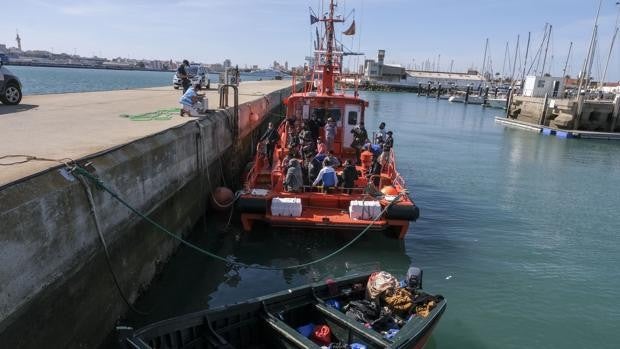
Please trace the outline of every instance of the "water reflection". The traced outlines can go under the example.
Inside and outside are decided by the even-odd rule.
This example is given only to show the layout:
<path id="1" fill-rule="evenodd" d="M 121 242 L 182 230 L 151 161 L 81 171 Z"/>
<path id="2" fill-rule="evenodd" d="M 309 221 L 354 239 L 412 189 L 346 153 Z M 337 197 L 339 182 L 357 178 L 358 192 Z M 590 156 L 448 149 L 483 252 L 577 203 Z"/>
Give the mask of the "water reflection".
<path id="1" fill-rule="evenodd" d="M 184 247 L 180 249 L 145 295 L 137 303 L 138 307 L 151 310 L 151 314 L 144 319 L 129 315 L 131 324 L 143 324 L 202 309 L 236 302 L 305 284 L 346 275 L 380 269 L 389 271 L 399 276 L 403 276 L 411 262 L 402 242 L 376 233 L 369 233 L 343 252 L 325 261 L 301 269 L 263 270 L 227 265 Z M 336 250 L 351 240 L 354 234 L 310 231 L 295 231 L 260 228 L 248 233 L 241 233 L 239 226 L 226 227 L 224 222 L 210 219 L 206 228 L 200 226 L 189 236 L 192 242 L 221 256 L 251 265 L 283 268 L 318 259 Z"/>

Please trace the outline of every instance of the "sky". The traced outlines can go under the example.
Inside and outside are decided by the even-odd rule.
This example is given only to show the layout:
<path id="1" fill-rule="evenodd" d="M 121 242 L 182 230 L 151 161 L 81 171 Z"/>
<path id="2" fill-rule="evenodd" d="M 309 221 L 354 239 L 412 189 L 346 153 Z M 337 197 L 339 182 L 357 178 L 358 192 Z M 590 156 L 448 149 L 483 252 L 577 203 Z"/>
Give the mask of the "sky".
<path id="1" fill-rule="evenodd" d="M 294 66 L 304 64 L 304 57 L 311 54 L 313 26 L 309 24 L 309 6 L 321 14 L 320 0 L 52 0 L 0 0 L 0 43 L 15 46 L 16 28 L 20 33 L 23 49 L 37 49 L 90 56 L 180 60 L 185 58 L 205 63 L 216 63 L 228 58 L 241 66 L 257 64 L 262 67 L 270 66 L 274 60 Z M 509 69 L 504 62 L 506 41 L 513 57 L 517 36 L 521 35 L 520 52 L 523 61 L 528 31 L 532 35 L 530 51 L 537 52 L 546 22 L 553 26 L 547 61 L 553 75 L 562 75 L 571 40 L 574 44 L 566 74 L 578 75 L 589 46 L 598 0 L 338 0 L 338 12 L 347 17 L 347 23 L 336 29 L 341 33 L 354 18 L 357 26 L 357 36 L 343 38 L 342 42 L 351 49 L 365 53 L 366 57 L 346 59 L 345 66 L 353 69 L 366 58 L 376 58 L 377 49 L 386 49 L 386 62 L 408 66 L 418 65 L 427 59 L 446 72 L 454 59 L 454 71 L 463 71 L 471 67 L 480 69 L 483 61 L 485 40 L 489 39 L 489 51 L 494 73 Z M 600 76 L 606 61 L 620 5 L 616 5 L 617 0 L 603 0 L 599 24 L 599 49 L 593 65 L 593 77 Z M 606 80 L 620 81 L 620 40 L 617 39 Z"/>

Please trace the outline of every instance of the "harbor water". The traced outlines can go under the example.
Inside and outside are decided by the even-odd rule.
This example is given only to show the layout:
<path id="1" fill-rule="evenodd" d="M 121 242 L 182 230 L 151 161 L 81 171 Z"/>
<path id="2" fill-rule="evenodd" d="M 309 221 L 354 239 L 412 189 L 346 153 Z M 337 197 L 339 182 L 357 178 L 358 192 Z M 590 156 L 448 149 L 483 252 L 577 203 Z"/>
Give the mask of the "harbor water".
<path id="1" fill-rule="evenodd" d="M 88 69 L 49 67 L 7 66 L 22 82 L 24 95 L 97 91 L 130 89 L 165 86 L 172 86 L 172 80 L 175 73 L 164 71 L 134 71 L 124 70 Z M 240 75 L 241 81 L 250 81 L 262 79 L 273 80 L 273 76 L 263 76 L 256 74 L 242 74 Z M 212 83 L 217 83 L 220 75 L 212 73 L 208 76 Z"/>
<path id="2" fill-rule="evenodd" d="M 336 257 L 306 269 L 297 271 L 271 271 L 231 268 L 183 247 L 175 254 L 151 287 L 136 303 L 136 307 L 150 313 L 146 317 L 128 314 L 125 323 L 136 326 L 201 309 L 239 301 L 315 281 L 377 267 L 402 277 L 410 263 L 424 268 L 424 288 L 430 292 L 443 294 L 448 299 L 448 308 L 426 348 L 616 348 L 620 342 L 620 277 L 620 221 L 618 217 L 620 178 L 620 143 L 556 138 L 496 125 L 493 118 L 503 112 L 472 105 L 453 104 L 407 93 L 361 93 L 371 103 L 365 120 L 370 133 L 383 120 L 394 133 L 398 167 L 421 211 L 420 220 L 412 224 L 404 242 L 370 234 Z M 191 240 L 221 255 L 251 264 L 286 266 L 319 258 L 345 244 L 352 236 L 259 229 L 245 235 L 234 218 L 228 227 L 226 215 L 212 215 L 191 234 Z M 159 86 L 171 84 L 172 73 L 138 72 L 53 68 L 8 67 L 23 79 L 25 94 L 118 89 Z M 55 84 L 45 83 L 50 75 Z M 60 91 L 54 85 L 65 86 Z"/>
<path id="3" fill-rule="evenodd" d="M 411 228 L 403 242 L 371 235 L 331 260 L 298 272 L 279 272 L 229 268 L 184 248 L 180 250 L 138 305 L 153 312 L 147 318 L 130 316 L 129 321 L 137 325 L 188 312 L 238 301 L 295 286 L 377 266 L 402 277 L 410 263 L 424 267 L 424 289 L 443 294 L 448 300 L 448 308 L 427 348 L 615 348 L 620 339 L 616 326 L 620 323 L 620 281 L 617 269 L 620 261 L 620 220 L 616 217 L 620 206 L 620 143 L 555 138 L 496 125 L 493 118 L 502 112 L 473 105 L 454 104 L 406 93 L 362 93 L 370 102 L 366 122 L 370 129 L 383 120 L 395 134 L 398 166 L 421 210 L 421 218 Z M 212 219 L 193 233 L 192 239 L 218 253 L 244 262 L 275 266 L 285 266 L 318 258 L 345 244 L 348 238 L 299 231 L 290 233 L 270 229 L 257 230 L 244 235 L 236 225 L 226 228 L 225 219 Z"/>

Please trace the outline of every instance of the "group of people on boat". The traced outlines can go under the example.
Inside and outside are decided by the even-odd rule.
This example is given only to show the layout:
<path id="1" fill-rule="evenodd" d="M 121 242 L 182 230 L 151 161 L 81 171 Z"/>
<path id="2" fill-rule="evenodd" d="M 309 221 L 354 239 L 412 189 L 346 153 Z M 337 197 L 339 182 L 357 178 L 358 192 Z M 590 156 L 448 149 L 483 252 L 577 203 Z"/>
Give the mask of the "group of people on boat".
<path id="1" fill-rule="evenodd" d="M 355 149 L 356 155 L 354 159 L 346 159 L 343 163 L 338 157 L 335 151 L 334 145 L 337 132 L 337 124 L 331 116 L 324 121 L 314 113 L 309 119 L 301 123 L 288 119 L 285 129 L 287 134 L 285 155 L 280 163 L 280 169 L 285 176 L 283 183 L 285 190 L 291 192 L 301 192 L 305 186 L 328 188 L 342 187 L 345 192 L 350 193 L 355 186 L 355 182 L 362 176 L 366 176 L 375 186 L 379 186 L 379 177 L 386 167 L 390 160 L 390 152 L 394 144 L 393 131 L 386 131 L 384 121 L 379 125 L 379 129 L 374 134 L 371 141 L 362 121 L 350 132 L 354 135 L 351 147 Z M 270 170 L 273 166 L 273 155 L 280 136 L 273 123 L 269 123 L 268 129 L 260 139 L 261 150 L 267 159 Z M 358 170 L 357 165 L 361 165 L 363 171 Z M 320 135 L 323 127 L 323 139 Z"/>

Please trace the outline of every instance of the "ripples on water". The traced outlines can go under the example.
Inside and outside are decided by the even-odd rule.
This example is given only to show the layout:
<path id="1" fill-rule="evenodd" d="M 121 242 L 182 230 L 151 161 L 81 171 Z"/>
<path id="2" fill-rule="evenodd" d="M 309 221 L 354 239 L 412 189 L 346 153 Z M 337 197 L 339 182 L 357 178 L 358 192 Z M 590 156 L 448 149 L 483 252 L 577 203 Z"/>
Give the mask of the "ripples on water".
<path id="1" fill-rule="evenodd" d="M 160 279 L 140 302 L 157 306 L 152 318 L 139 320 L 145 322 L 257 296 L 328 277 L 341 276 L 351 269 L 368 267 L 378 261 L 382 268 L 401 276 L 410 263 L 424 267 L 425 289 L 445 295 L 450 304 L 428 347 L 435 348 L 615 348 L 619 342 L 620 300 L 620 223 L 617 217 L 620 204 L 620 143 L 582 140 L 566 140 L 498 126 L 493 119 L 500 111 L 449 103 L 405 93 L 362 93 L 371 102 L 365 120 L 370 132 L 383 120 L 395 134 L 398 166 L 421 210 L 421 219 L 412 226 L 404 242 L 375 237 L 367 237 L 334 259 L 300 272 L 281 272 L 227 269 L 222 265 L 183 249 L 173 259 Z M 315 259 L 346 243 L 346 238 L 302 233 L 286 234 L 275 231 L 255 231 L 235 241 L 233 232 L 214 233 L 222 223 L 210 220 L 208 229 L 197 229 L 192 238 L 223 255 L 234 255 L 243 261 L 269 265 L 287 265 Z"/>

